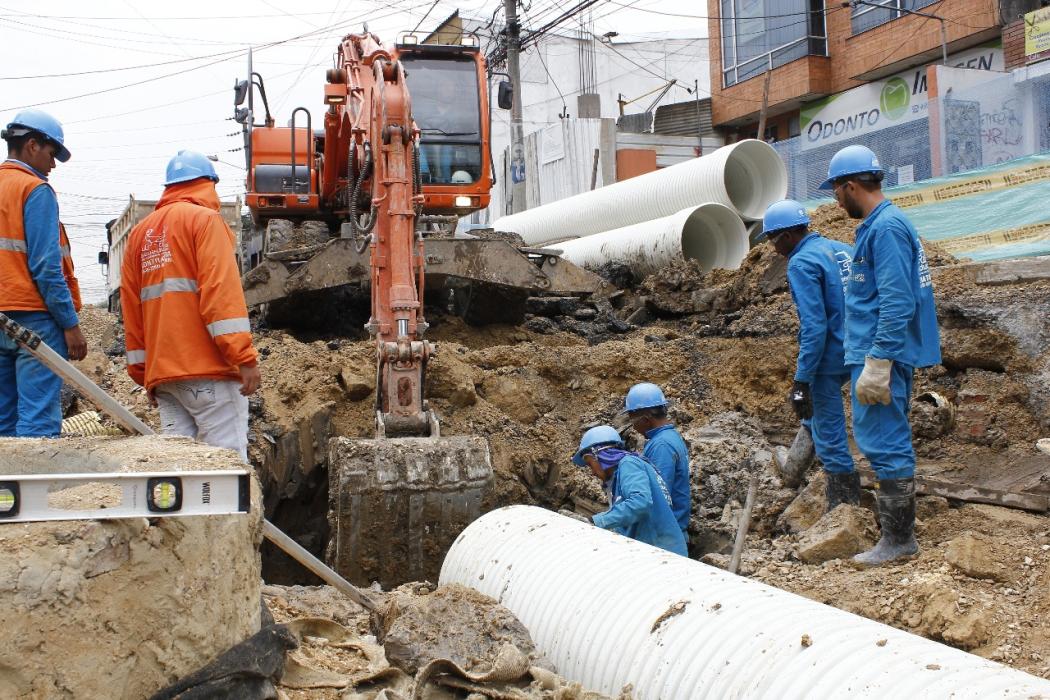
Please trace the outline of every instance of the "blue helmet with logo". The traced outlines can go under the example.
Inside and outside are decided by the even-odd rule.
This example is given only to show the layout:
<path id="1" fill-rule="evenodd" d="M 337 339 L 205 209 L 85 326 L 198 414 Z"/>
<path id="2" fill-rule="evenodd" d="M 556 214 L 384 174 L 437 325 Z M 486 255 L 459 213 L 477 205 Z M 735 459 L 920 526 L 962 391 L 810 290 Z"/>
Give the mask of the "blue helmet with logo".
<path id="1" fill-rule="evenodd" d="M 829 164 L 828 177 L 818 188 L 822 190 L 832 190 L 834 186 L 834 181 L 842 177 L 864 173 L 883 174 L 883 170 L 876 155 L 867 147 L 860 145 L 850 145 L 839 150 L 832 158 Z"/>
<path id="2" fill-rule="evenodd" d="M 165 186 L 186 182 L 200 178 L 207 178 L 217 183 L 219 179 L 212 163 L 204 154 L 190 150 L 182 150 L 167 163 Z"/>
<path id="3" fill-rule="evenodd" d="M 667 406 L 668 402 L 665 397 L 660 387 L 652 383 L 645 382 L 636 384 L 630 388 L 625 399 L 625 405 L 621 413 L 627 413 L 638 410 L 663 406 Z"/>
<path id="4" fill-rule="evenodd" d="M 616 429 L 607 425 L 601 425 L 589 429 L 583 435 L 580 442 L 579 448 L 572 458 L 572 462 L 578 466 L 585 467 L 586 465 L 582 458 L 585 452 L 596 446 L 609 444 L 618 445 L 622 447 L 624 443 L 622 438 Z"/>
<path id="5" fill-rule="evenodd" d="M 20 136 L 36 132 L 42 135 L 55 145 L 55 158 L 61 162 L 67 162 L 72 156 L 64 144 L 64 131 L 60 122 L 55 118 L 42 110 L 32 109 L 27 109 L 18 113 L 7 125 L 4 131 L 4 137 L 13 136 Z"/>
<path id="6" fill-rule="evenodd" d="M 763 229 L 755 238 L 756 242 L 763 240 L 771 233 L 777 231 L 803 225 L 809 225 L 810 219 L 804 208 L 799 202 L 789 199 L 785 199 L 769 205 L 763 217 Z"/>

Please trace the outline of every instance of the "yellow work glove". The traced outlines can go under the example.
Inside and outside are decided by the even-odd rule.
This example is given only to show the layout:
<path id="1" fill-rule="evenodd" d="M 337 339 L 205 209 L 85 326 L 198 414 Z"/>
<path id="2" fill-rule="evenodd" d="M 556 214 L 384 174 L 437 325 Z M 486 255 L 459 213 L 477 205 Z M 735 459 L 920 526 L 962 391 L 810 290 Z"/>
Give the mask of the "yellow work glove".
<path id="1" fill-rule="evenodd" d="M 891 401 L 891 394 L 890 385 L 893 361 L 888 359 L 880 359 L 869 356 L 865 358 L 864 368 L 856 383 L 855 392 L 858 402 L 863 405 L 883 404 L 888 405 Z"/>

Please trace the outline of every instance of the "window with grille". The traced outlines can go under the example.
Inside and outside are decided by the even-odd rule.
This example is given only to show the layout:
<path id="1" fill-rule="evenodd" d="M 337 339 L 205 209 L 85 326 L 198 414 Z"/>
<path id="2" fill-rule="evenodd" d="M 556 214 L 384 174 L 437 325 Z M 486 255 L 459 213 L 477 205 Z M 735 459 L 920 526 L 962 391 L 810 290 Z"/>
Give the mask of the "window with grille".
<path id="1" fill-rule="evenodd" d="M 871 0 L 866 4 L 857 3 L 851 10 L 851 28 L 854 35 L 858 34 L 876 27 L 908 14 L 905 10 L 917 10 L 937 3 L 940 0 Z"/>
<path id="2" fill-rule="evenodd" d="M 826 30 L 823 0 L 720 0 L 721 43 L 724 87 L 728 87 L 761 74 L 768 69 L 775 68 L 808 55 L 827 56 Z"/>

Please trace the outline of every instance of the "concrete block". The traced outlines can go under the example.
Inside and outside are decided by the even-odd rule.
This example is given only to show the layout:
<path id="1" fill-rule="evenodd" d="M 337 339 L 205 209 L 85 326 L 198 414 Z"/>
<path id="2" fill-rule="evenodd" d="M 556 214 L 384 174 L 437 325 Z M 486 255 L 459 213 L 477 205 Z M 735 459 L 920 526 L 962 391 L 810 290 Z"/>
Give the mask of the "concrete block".
<path id="1" fill-rule="evenodd" d="M 260 626 L 260 594 L 261 488 L 253 477 L 249 515 L 58 521 L 0 525 L 0 604 L 5 622 L 0 627 L 0 698 L 146 698 L 257 632 Z M 127 438 L 0 439 L 0 474 L 124 472 L 243 469 L 245 465 L 230 451 L 205 446 L 185 438 L 147 437 Z M 74 487 L 84 506 L 102 505 L 112 493 L 103 484 Z"/>

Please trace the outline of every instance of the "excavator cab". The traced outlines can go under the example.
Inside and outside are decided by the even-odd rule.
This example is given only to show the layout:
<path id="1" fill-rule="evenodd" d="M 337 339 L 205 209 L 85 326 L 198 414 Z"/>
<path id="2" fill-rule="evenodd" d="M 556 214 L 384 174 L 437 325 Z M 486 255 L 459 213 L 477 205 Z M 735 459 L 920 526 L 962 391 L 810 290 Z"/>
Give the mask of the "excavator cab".
<path id="1" fill-rule="evenodd" d="M 412 114 L 419 132 L 419 168 L 424 198 L 424 208 L 428 213 L 464 215 L 488 206 L 492 179 L 488 147 L 489 129 L 487 94 L 482 88 L 486 83 L 484 64 L 478 46 L 398 43 L 397 50 L 412 98 Z"/>

